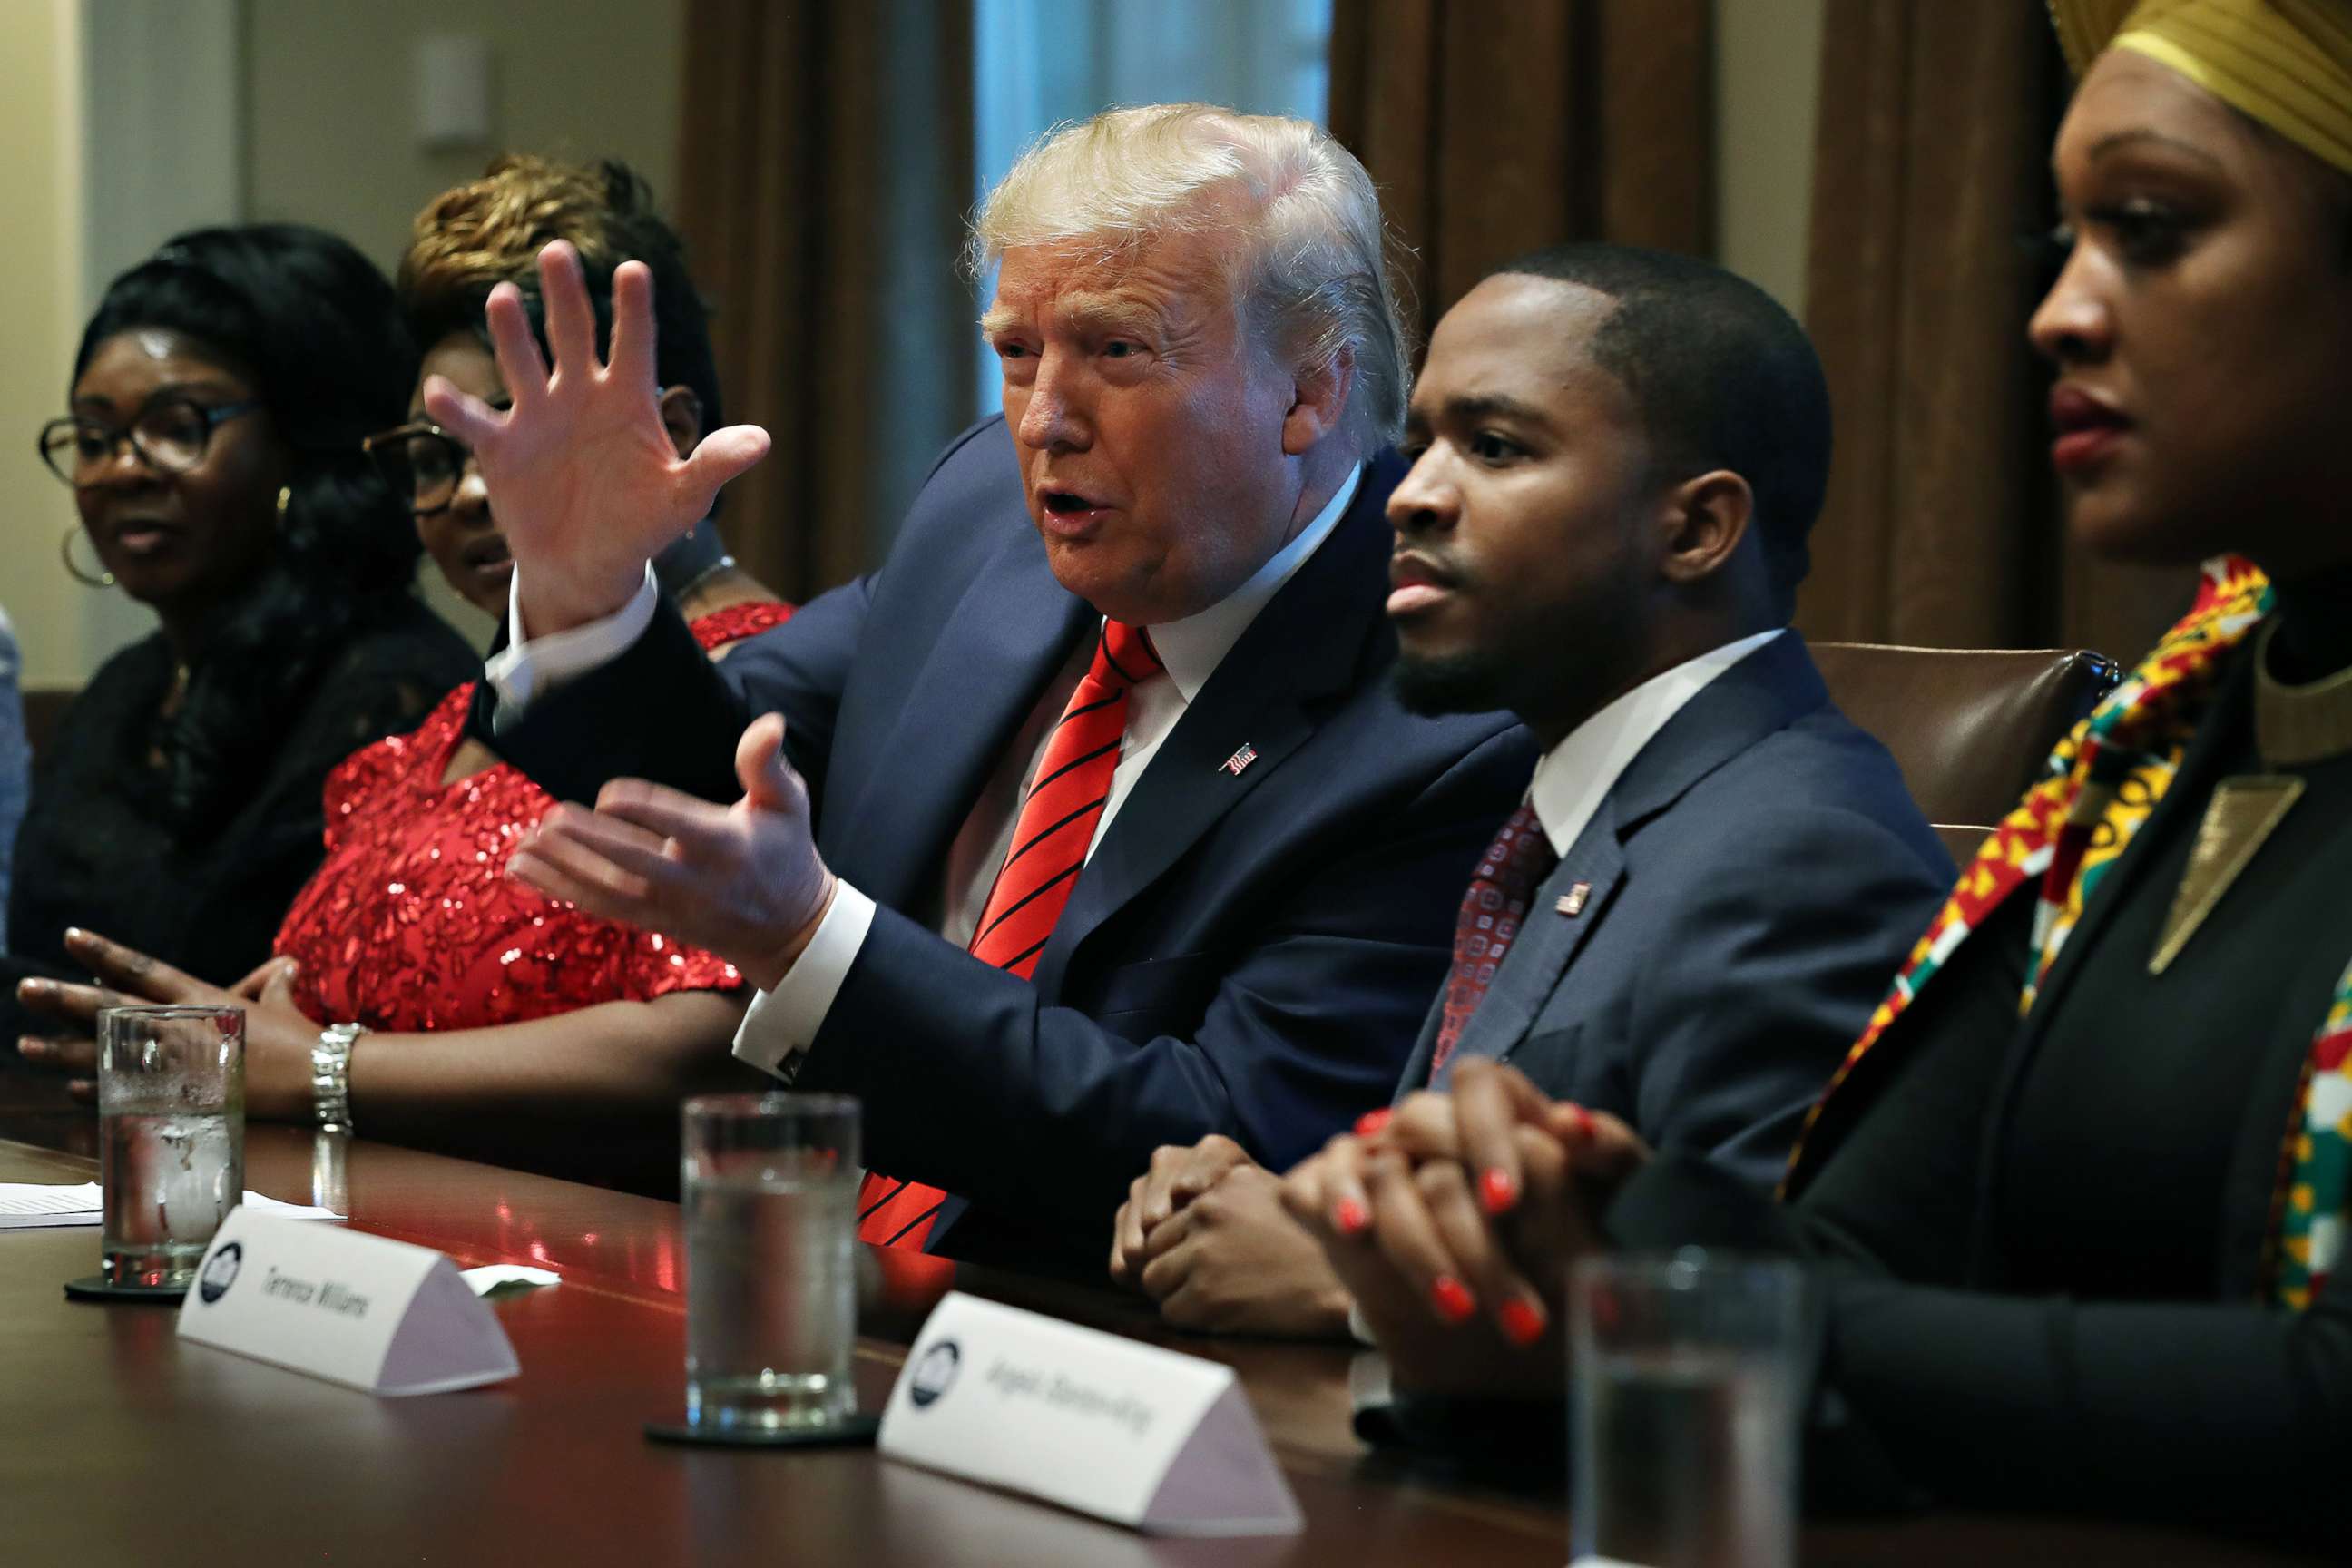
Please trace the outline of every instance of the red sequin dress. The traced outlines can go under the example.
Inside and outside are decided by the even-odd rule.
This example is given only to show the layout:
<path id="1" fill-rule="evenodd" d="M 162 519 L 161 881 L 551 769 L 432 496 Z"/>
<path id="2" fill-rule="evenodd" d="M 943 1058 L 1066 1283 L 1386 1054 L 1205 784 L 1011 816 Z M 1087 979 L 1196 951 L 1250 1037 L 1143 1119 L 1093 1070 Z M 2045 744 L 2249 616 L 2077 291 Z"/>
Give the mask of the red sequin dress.
<path id="1" fill-rule="evenodd" d="M 713 954 L 578 910 L 504 875 L 512 850 L 553 802 L 521 772 L 504 763 L 449 784 L 441 781 L 462 739 L 474 688 L 469 682 L 450 692 L 415 731 L 373 743 L 335 767 L 325 783 L 325 859 L 289 908 L 272 951 L 299 961 L 294 999 L 309 1016 L 396 1032 L 474 1028 L 535 1019 L 614 1000 L 646 1001 L 674 991 L 730 989 L 744 983 L 737 969 Z M 751 604 L 729 607 L 694 622 L 692 630 L 706 650 L 754 635 L 789 619 L 787 605 Z"/>

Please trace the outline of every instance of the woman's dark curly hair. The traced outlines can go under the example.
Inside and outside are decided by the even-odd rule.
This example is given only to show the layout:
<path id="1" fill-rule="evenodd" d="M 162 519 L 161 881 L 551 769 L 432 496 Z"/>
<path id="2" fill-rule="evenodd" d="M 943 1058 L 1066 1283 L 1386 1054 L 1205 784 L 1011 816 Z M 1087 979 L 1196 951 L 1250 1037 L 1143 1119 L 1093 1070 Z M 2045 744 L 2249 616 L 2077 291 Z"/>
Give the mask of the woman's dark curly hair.
<path id="1" fill-rule="evenodd" d="M 616 159 L 588 166 L 511 153 L 492 160 L 481 178 L 443 193 L 415 217 L 410 247 L 399 264 L 395 286 L 413 336 L 427 351 L 453 333 L 466 331 L 488 346 L 483 311 L 489 291 L 500 280 L 517 283 L 544 352 L 544 317 L 535 263 L 540 249 L 559 237 L 578 249 L 595 318 L 599 351 L 609 353 L 613 272 L 624 260 L 640 259 L 652 270 L 656 332 L 656 376 L 662 386 L 685 385 L 697 396 L 706 432 L 723 424 L 719 377 L 709 330 L 709 310 L 688 274 L 684 241 L 659 215 L 649 185 Z"/>
<path id="2" fill-rule="evenodd" d="M 184 233 L 112 281 L 83 334 L 74 364 L 77 381 L 101 342 L 125 331 L 147 326 L 176 331 L 253 382 L 276 436 L 288 451 L 288 498 L 268 564 L 209 631 L 178 712 L 151 740 L 164 761 L 158 806 L 182 834 L 223 817 L 271 756 L 267 741 L 356 631 L 387 618 L 409 600 L 421 545 L 411 520 L 361 449 L 363 437 L 401 422 L 419 360 L 386 279 L 350 244 L 322 231 L 294 225 L 257 225 Z"/>

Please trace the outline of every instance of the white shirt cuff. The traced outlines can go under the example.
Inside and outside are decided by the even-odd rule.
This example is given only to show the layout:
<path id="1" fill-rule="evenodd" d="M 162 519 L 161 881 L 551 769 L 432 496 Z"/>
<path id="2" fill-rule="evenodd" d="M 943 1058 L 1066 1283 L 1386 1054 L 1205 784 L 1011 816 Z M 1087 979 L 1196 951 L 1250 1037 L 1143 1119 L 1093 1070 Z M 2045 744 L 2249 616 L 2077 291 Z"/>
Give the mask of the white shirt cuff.
<path id="1" fill-rule="evenodd" d="M 628 603 L 609 616 L 536 639 L 526 639 L 520 604 L 520 570 L 511 577 L 508 622 L 509 646 L 486 663 L 485 673 L 498 697 L 494 727 L 519 718 L 536 696 L 585 674 L 622 655 L 644 635 L 658 606 L 658 587 L 649 562 L 642 584 Z"/>
<path id="2" fill-rule="evenodd" d="M 873 923 L 876 902 L 845 881 L 837 881 L 834 900 L 806 948 L 773 990 L 758 993 L 735 1033 L 733 1057 L 792 1083 L 801 1060 L 820 1030 Z"/>

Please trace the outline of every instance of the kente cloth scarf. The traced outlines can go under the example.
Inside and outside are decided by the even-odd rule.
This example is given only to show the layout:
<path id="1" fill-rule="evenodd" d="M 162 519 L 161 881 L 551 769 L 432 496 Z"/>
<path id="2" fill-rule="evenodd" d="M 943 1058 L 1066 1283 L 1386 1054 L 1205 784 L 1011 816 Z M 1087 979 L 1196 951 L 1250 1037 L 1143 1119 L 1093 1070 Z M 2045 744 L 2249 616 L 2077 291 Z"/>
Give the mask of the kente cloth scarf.
<path id="1" fill-rule="evenodd" d="M 2217 689 L 2217 674 L 2226 656 L 2246 640 L 2272 607 L 2269 581 L 2249 561 L 2223 556 L 2207 563 L 2196 605 L 2134 672 L 2053 752 L 2043 777 L 1985 843 L 1809 1116 L 1781 1191 L 1791 1194 L 1868 1101 L 1867 1085 L 1882 1080 L 1888 1059 L 1873 1049 L 1966 938 L 2018 890 L 2032 883 L 2039 894 L 2019 1013 L 2025 1016 L 2092 897 L 2170 786 Z M 2320 1291 L 2341 1253 L 2352 1177 L 2352 964 L 2347 967 L 2305 1062 L 2295 1110 L 2284 1133 L 2264 1268 L 2273 1301 L 2300 1311 Z"/>
<path id="2" fill-rule="evenodd" d="M 2074 76 L 2082 77 L 2098 55 L 2109 48 L 2126 50 L 2156 60 L 2341 171 L 2352 172 L 2352 0 L 2048 0 L 2052 19 Z"/>

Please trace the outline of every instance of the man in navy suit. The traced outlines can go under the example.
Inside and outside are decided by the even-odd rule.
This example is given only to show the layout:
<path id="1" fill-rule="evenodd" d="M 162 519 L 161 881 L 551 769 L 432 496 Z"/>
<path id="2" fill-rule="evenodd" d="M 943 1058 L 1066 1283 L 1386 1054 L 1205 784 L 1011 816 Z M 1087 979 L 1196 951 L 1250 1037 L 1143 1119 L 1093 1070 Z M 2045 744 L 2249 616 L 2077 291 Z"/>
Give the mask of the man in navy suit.
<path id="1" fill-rule="evenodd" d="M 474 447 L 518 563 L 509 638 L 476 711 L 500 750 L 564 800 L 513 865 L 551 894 L 727 954 L 761 989 L 735 1051 L 801 1089 L 854 1092 L 866 1108 L 862 1237 L 1002 1261 L 1089 1272 L 1131 1172 L 1159 1145 L 1219 1132 L 1272 1163 L 1295 1162 L 1389 1094 L 1447 957 L 1457 890 L 1523 783 L 1533 746 L 1507 714 L 1416 719 L 1389 688 L 1386 499 L 1402 466 L 1372 459 L 1399 425 L 1409 376 L 1374 192 L 1360 165 L 1313 126 L 1189 108 L 1110 111 L 1027 154 L 982 208 L 974 260 L 1002 268 L 983 328 L 1003 365 L 1006 414 L 967 431 L 938 462 L 881 571 L 827 594 L 712 668 L 643 584 L 645 559 L 766 447 L 762 432 L 719 431 L 682 462 L 654 440 L 643 277 L 621 273 L 608 366 L 601 365 L 564 249 L 545 257 L 551 378 L 504 296 L 489 308 L 513 412 L 428 388 L 433 415 Z"/>
<path id="2" fill-rule="evenodd" d="M 1826 480 L 1831 433 L 1825 380 L 1804 332 L 1753 285 L 1689 258 L 1582 245 L 1522 258 L 1483 281 L 1440 322 L 1406 424 L 1412 470 L 1391 495 L 1398 686 L 1415 709 L 1437 714 L 1508 706 L 1544 747 L 1527 796 L 1460 898 L 1456 963 L 1402 1077 L 1399 1094 L 1446 1086 L 1458 1062 L 1503 1059 L 1616 1136 L 1701 1152 L 1760 1186 L 1779 1175 L 1801 1120 L 1951 882 L 1952 867 L 1884 750 L 1838 713 L 1789 618 Z M 1160 1298 L 1166 1316 L 1192 1327 L 1314 1333 L 1340 1331 L 1351 1303 L 1319 1247 L 1283 1212 L 1276 1178 L 1227 1140 L 1160 1151 L 1114 1225 L 1112 1271 Z M 1469 1283 L 1443 1275 L 1429 1283 L 1439 1313 L 1465 1320 L 1484 1308 L 1505 1336 L 1532 1340 L 1552 1308 L 1529 1294 L 1483 1302 Z M 1362 1227 L 1366 1205 L 1340 1193 L 1334 1228 Z M 1468 1199 L 1494 1214 L 1516 1196 L 1501 1185 Z"/>

